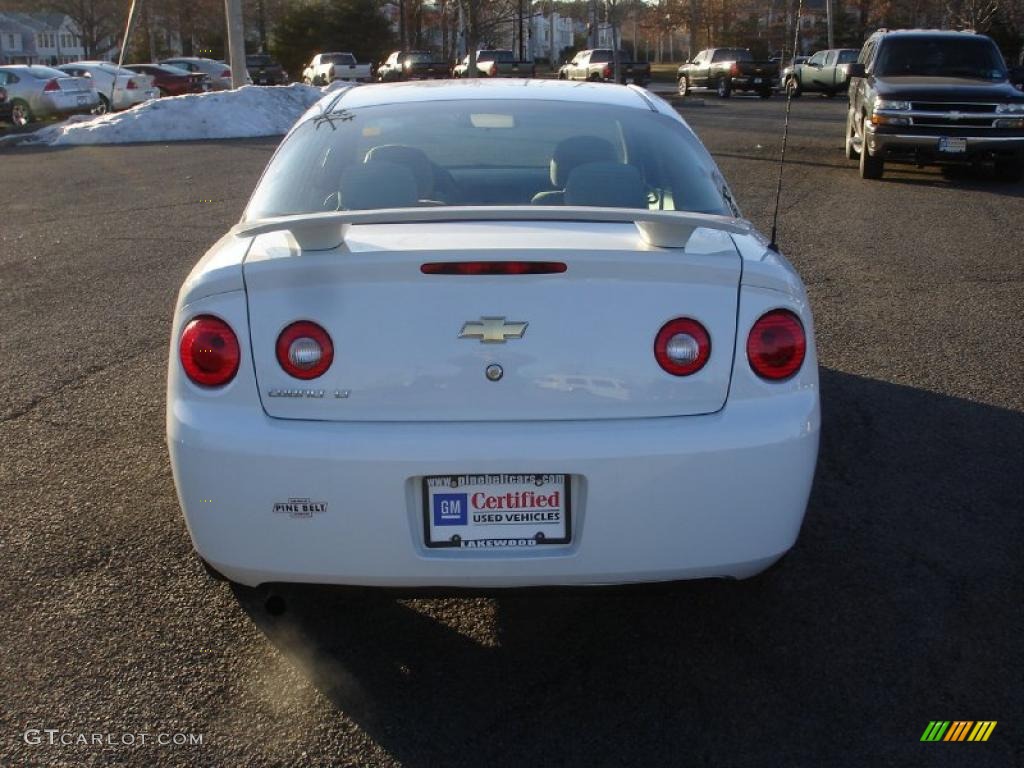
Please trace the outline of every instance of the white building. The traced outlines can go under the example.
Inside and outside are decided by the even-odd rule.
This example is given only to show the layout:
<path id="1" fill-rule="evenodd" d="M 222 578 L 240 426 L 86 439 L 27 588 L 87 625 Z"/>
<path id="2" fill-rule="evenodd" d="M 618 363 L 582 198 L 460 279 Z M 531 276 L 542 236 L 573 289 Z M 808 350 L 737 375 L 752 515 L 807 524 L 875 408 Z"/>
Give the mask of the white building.
<path id="1" fill-rule="evenodd" d="M 56 13 L 33 13 L 1 12 L 0 17 L 0 64 L 33 64 L 56 65 L 80 60 L 85 57 L 85 50 L 76 26 L 67 15 Z"/>
<path id="2" fill-rule="evenodd" d="M 552 29 L 554 32 L 554 61 L 559 64 L 564 57 L 563 50 L 573 47 L 575 28 L 574 20 L 556 13 L 548 16 L 538 15 L 531 16 L 529 32 L 529 57 L 534 60 L 538 59 L 549 60 L 552 55 Z"/>

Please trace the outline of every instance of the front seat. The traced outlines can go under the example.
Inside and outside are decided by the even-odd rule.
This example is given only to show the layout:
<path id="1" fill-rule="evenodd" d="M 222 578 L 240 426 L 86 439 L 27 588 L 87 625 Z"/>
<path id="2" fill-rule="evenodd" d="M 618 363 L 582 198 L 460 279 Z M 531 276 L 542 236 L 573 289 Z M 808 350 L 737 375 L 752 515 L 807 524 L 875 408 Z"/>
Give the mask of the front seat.
<path id="1" fill-rule="evenodd" d="M 615 149 L 609 141 L 592 135 L 583 135 L 563 140 L 555 148 L 550 163 L 550 181 L 556 190 L 537 193 L 532 199 L 533 205 L 565 205 L 565 188 L 571 173 L 580 166 L 591 163 L 618 163 L 619 159 Z"/>

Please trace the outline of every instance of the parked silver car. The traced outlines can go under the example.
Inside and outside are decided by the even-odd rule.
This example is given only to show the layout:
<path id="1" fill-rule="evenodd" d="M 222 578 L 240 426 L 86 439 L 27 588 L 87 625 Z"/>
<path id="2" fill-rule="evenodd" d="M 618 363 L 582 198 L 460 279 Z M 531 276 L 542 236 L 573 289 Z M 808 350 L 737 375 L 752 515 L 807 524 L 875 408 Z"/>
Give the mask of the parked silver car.
<path id="1" fill-rule="evenodd" d="M 208 75 L 211 90 L 227 90 L 232 88 L 232 75 L 230 67 L 223 62 L 207 58 L 182 56 L 163 60 L 159 64 L 174 66 L 195 73 Z M 246 84 L 252 84 L 252 78 L 246 72 L 245 79 Z"/>
<path id="2" fill-rule="evenodd" d="M 10 65 L 0 67 L 0 87 L 6 90 L 10 105 L 12 122 L 19 127 L 35 121 L 78 113 L 89 113 L 99 105 L 100 99 L 94 87 L 88 79 L 70 76 L 62 71 L 39 65 Z"/>

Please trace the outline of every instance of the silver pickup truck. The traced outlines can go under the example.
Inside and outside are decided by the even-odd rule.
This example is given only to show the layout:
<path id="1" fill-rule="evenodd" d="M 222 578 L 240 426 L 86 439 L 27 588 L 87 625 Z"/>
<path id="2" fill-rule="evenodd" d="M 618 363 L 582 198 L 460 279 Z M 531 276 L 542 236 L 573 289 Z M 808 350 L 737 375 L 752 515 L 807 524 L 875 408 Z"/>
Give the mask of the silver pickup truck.
<path id="1" fill-rule="evenodd" d="M 303 71 L 303 82 L 310 85 L 326 85 L 336 80 L 340 80 L 360 82 L 369 82 L 372 77 L 372 64 L 358 64 L 353 53 L 343 52 L 330 52 L 315 55 L 310 63 Z"/>
<path id="2" fill-rule="evenodd" d="M 535 76 L 535 66 L 534 62 L 517 60 L 511 50 L 482 50 L 477 52 L 477 77 L 520 77 L 531 78 Z M 468 54 L 461 62 L 453 68 L 452 75 L 455 79 L 468 77 L 469 63 Z"/>
<path id="3" fill-rule="evenodd" d="M 817 52 L 803 63 L 796 63 L 785 68 L 782 73 L 781 82 L 788 94 L 795 98 L 806 92 L 816 92 L 832 97 L 845 90 L 849 84 L 848 65 L 857 61 L 859 49 L 830 49 Z"/>

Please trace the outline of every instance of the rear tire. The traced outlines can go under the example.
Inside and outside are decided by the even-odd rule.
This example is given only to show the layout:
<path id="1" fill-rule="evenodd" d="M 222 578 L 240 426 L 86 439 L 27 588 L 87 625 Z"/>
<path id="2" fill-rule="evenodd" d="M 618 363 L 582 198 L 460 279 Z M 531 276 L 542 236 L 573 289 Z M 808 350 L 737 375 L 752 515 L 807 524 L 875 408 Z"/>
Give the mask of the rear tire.
<path id="1" fill-rule="evenodd" d="M 788 96 L 792 98 L 798 98 L 802 95 L 802 90 L 799 83 L 795 77 L 789 77 L 786 82 L 786 91 Z"/>
<path id="2" fill-rule="evenodd" d="M 721 98 L 729 98 L 731 95 L 731 82 L 725 78 L 719 78 L 716 83 L 716 93 Z"/>
<path id="3" fill-rule="evenodd" d="M 1024 176 L 1024 161 L 1018 160 L 999 161 L 995 165 L 995 175 L 997 180 L 1007 183 L 1016 183 L 1021 181 Z"/>
<path id="4" fill-rule="evenodd" d="M 677 88 L 679 96 L 683 97 L 687 96 L 689 90 L 689 86 L 688 79 L 685 75 L 678 78 Z"/>
<path id="5" fill-rule="evenodd" d="M 94 110 L 94 114 L 99 115 L 104 115 L 112 112 L 110 100 L 105 95 L 99 94 L 100 103 Z"/>
<path id="6" fill-rule="evenodd" d="M 21 99 L 14 99 L 12 102 L 12 114 L 11 118 L 14 125 L 19 128 L 27 126 L 34 121 L 34 117 L 27 102 Z"/>

